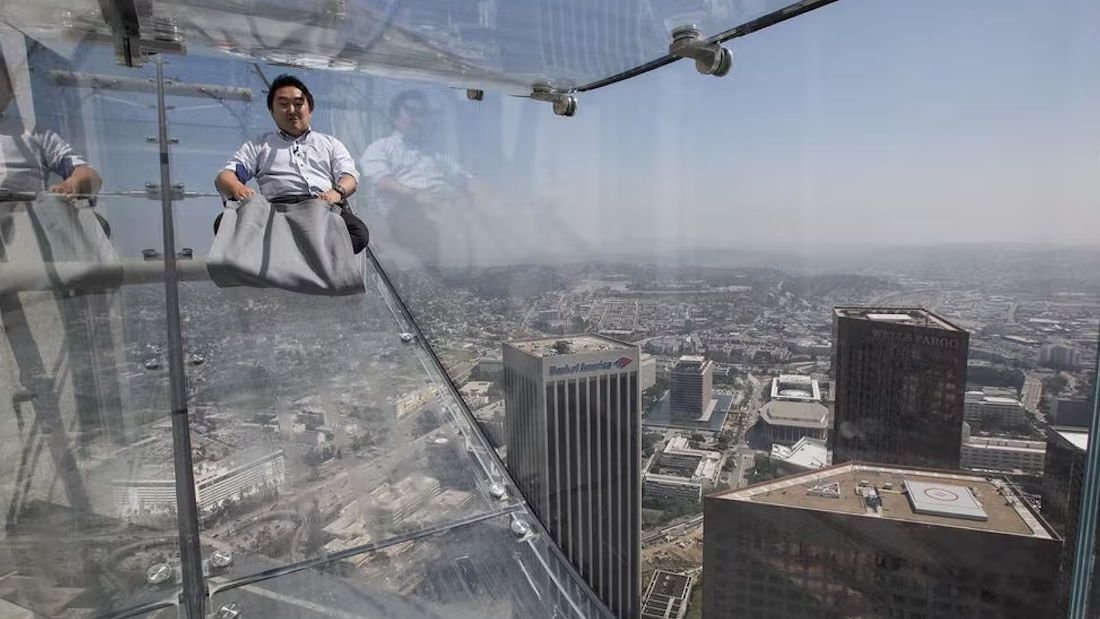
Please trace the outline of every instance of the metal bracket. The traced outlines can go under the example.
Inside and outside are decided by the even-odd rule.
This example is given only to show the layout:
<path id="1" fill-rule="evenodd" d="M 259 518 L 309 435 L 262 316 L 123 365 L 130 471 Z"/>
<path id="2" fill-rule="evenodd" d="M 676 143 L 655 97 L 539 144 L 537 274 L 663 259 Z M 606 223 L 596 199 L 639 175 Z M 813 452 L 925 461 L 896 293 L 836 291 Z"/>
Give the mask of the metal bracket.
<path id="1" fill-rule="evenodd" d="M 554 113 L 560 116 L 571 117 L 575 114 L 577 107 L 577 98 L 573 95 L 553 88 L 545 84 L 535 84 L 529 97 L 535 100 L 548 102 L 552 103 Z"/>
<path id="2" fill-rule="evenodd" d="M 480 89 L 466 89 L 466 96 L 468 100 L 481 102 L 484 98 L 484 91 Z"/>
<path id="3" fill-rule="evenodd" d="M 145 194 L 149 199 L 158 200 L 162 198 L 159 185 L 148 181 L 145 185 Z M 186 197 L 185 186 L 181 183 L 175 183 L 170 188 L 170 193 L 173 200 L 181 200 Z"/>
<path id="4" fill-rule="evenodd" d="M 99 0 L 99 5 L 103 20 L 111 30 L 117 61 L 125 66 L 132 67 L 143 65 L 149 53 L 181 53 L 185 52 L 178 26 L 172 18 L 152 18 L 150 5 L 133 0 Z M 141 23 L 143 16 L 154 30 L 152 39 L 142 38 Z"/>
<path id="5" fill-rule="evenodd" d="M 669 46 L 669 54 L 681 58 L 694 59 L 697 71 L 702 74 L 720 77 L 725 76 L 732 69 L 733 55 L 729 49 L 716 42 L 708 42 L 703 38 L 700 29 L 693 25 L 679 26 L 671 32 L 673 39 Z"/>

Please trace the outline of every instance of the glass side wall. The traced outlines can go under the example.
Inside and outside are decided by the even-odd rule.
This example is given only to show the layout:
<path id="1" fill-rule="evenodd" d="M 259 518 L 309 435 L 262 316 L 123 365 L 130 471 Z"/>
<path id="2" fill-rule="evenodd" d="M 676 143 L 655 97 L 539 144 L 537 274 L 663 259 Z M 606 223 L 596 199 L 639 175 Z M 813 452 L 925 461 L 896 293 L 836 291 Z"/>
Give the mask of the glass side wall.
<path id="1" fill-rule="evenodd" d="M 553 617 L 612 617 L 551 543 L 464 407 L 384 275 L 363 254 L 353 257 L 359 289 L 332 296 L 212 282 L 213 225 L 224 208 L 213 178 L 247 138 L 274 129 L 265 101 L 269 82 L 286 69 L 206 55 L 172 56 L 136 69 L 118 66 L 112 47 L 98 41 L 29 36 L 5 27 L 6 92 L 2 225 L 3 393 L 5 474 L 0 602 L 3 616 L 218 616 Z M 339 135 L 358 157 L 372 132 L 374 91 L 395 87 L 385 81 L 319 72 L 299 72 L 317 100 L 313 129 Z M 181 451 L 173 404 L 172 368 L 182 369 L 195 502 L 181 514 L 173 457 Z M 199 588 L 191 590 L 178 536 L 181 529 L 197 534 Z M 180 319 L 172 322 L 164 286 L 166 253 L 175 256 Z M 172 207 L 173 248 L 163 246 L 162 203 Z M 189 606 L 189 592 L 198 591 L 205 609 Z M 181 335 L 181 349 L 171 347 L 173 328 Z M 365 210 L 369 201 L 355 197 L 351 207 Z M 168 172 L 160 166 L 162 145 L 167 151 Z M 275 246 L 277 262 L 288 250 Z"/>
<path id="2" fill-rule="evenodd" d="M 3 529 L 0 604 L 3 616 L 79 616 L 165 601 L 173 604 L 179 573 L 177 529 L 165 366 L 165 306 L 162 286 L 137 284 L 120 289 L 121 263 L 142 259 L 141 248 L 160 251 L 158 231 L 129 228 L 126 223 L 151 208 L 143 181 L 156 176 L 156 146 L 145 139 L 156 134 L 155 100 L 147 93 L 97 97 L 55 85 L 53 72 L 69 69 L 69 60 L 5 27 L 0 33 L 4 68 L 0 73 L 2 105 L 0 208 L 0 323 L 0 403 Z M 156 507 L 139 514 L 130 511 L 132 488 L 142 487 L 159 498 Z M 149 79 L 148 70 L 129 71 L 134 79 Z M 122 74 L 109 62 L 102 71 L 117 76 Z"/>
<path id="3" fill-rule="evenodd" d="M 10 32 L 2 43 L 17 101 L 2 118 L 63 136 L 103 178 L 91 209 L 41 193 L 61 178 L 5 195 L 3 312 L 4 450 L 8 457 L 0 601 L 13 616 L 177 615 L 188 612 L 176 512 L 170 367 L 182 363 L 196 494 L 193 512 L 208 615 L 288 617 L 1095 617 L 1089 563 L 1074 580 L 1075 552 L 1096 518 L 1087 476 L 1100 324 L 1100 250 L 1094 238 L 1099 84 L 1094 68 L 1100 7 L 1077 0 L 1052 8 L 1031 3 L 894 5 L 847 0 L 733 42 L 734 70 L 722 80 L 697 74 L 690 60 L 579 96 L 575 118 L 556 117 L 550 103 L 521 98 L 537 81 L 572 89 L 664 55 L 672 27 L 695 22 L 706 36 L 783 8 L 787 2 L 565 3 L 338 3 L 306 8 L 270 3 L 153 3 L 137 12 L 143 35 L 187 50 L 162 56 L 180 321 L 166 319 L 155 59 L 142 68 L 120 68 L 95 3 L 5 3 L 3 11 L 29 38 Z M 326 223 L 365 290 L 331 296 L 211 281 L 227 252 L 213 243 L 216 217 L 242 236 L 247 212 L 262 212 L 263 252 L 241 259 L 324 271 L 317 235 L 279 236 L 292 208 L 224 207 L 212 180 L 243 142 L 276 128 L 265 98 L 279 73 L 301 77 L 313 95 L 312 130 L 339 138 L 360 177 L 350 208 L 370 228 L 370 251 L 350 258 L 339 220 Z M 6 167 L 20 168 L 18 131 L 3 146 Z M 178 325 L 184 346 L 174 352 L 167 336 Z"/>
<path id="4" fill-rule="evenodd" d="M 1092 2 L 1064 2 L 1058 10 L 1015 1 L 986 16 L 967 4 L 907 6 L 844 1 L 734 43 L 734 70 L 721 80 L 700 76 L 685 62 L 579 97 L 577 116 L 565 120 L 528 101 L 495 96 L 473 105 L 452 89 L 407 84 L 423 95 L 375 129 L 364 157 L 375 171 L 376 252 L 486 433 L 562 551 L 599 593 L 604 594 L 589 539 L 613 553 L 614 538 L 600 538 L 602 517 L 618 530 L 635 526 L 624 514 L 607 511 L 606 491 L 616 482 L 602 466 L 605 455 L 641 486 L 639 583 L 642 608 L 655 616 L 686 603 L 689 616 L 804 617 L 1066 616 L 1082 494 L 1100 307 L 1095 219 L 1097 121 L 1089 110 L 1100 101 L 1100 81 L 1090 64 L 1100 15 Z M 639 461 L 606 441 L 605 379 L 635 372 L 639 383 Z M 982 511 L 960 515 L 949 508 L 964 500 Z"/>

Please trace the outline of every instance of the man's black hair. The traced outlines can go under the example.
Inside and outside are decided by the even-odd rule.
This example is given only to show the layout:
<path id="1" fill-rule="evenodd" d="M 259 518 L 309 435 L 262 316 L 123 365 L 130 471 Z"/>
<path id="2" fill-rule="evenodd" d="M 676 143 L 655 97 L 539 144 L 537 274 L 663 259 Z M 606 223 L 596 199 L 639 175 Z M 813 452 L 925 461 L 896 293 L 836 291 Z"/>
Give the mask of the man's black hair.
<path id="1" fill-rule="evenodd" d="M 300 89 L 304 95 L 309 106 L 311 113 L 314 109 L 314 99 L 308 88 L 297 77 L 287 74 L 283 74 L 276 77 L 272 83 L 267 94 L 267 106 L 270 112 L 273 110 L 274 97 L 277 90 L 284 87 L 291 86 Z"/>
<path id="2" fill-rule="evenodd" d="M 395 96 L 391 101 L 389 112 L 389 116 L 391 120 L 395 119 L 404 105 L 411 101 L 420 101 L 426 103 L 427 99 L 423 92 L 416 90 L 406 90 Z"/>

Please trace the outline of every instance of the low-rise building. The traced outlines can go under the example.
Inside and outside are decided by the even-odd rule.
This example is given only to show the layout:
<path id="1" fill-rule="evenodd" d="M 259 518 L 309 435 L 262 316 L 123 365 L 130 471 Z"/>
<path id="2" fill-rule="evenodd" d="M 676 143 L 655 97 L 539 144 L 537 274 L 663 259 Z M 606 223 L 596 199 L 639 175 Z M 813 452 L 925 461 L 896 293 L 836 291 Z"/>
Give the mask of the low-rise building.
<path id="1" fill-rule="evenodd" d="M 195 479 L 196 501 L 200 512 L 209 512 L 229 501 L 246 497 L 266 489 L 280 490 L 285 481 L 285 458 L 282 449 L 265 455 L 256 456 L 254 452 L 216 462 L 202 462 L 195 465 Z M 175 481 L 173 477 L 158 478 L 141 478 L 111 481 L 113 498 L 120 517 L 124 518 L 153 513 L 173 513 L 176 507 Z"/>
<path id="2" fill-rule="evenodd" d="M 827 440 L 830 419 L 829 410 L 822 402 L 820 387 L 817 381 L 807 376 L 795 375 L 782 375 L 773 379 L 769 399 L 759 411 L 759 419 L 765 436 L 770 442 L 785 445 L 792 445 L 804 437 L 822 440 Z"/>
<path id="3" fill-rule="evenodd" d="M 971 423 L 993 423 L 1008 426 L 1020 426 L 1027 424 L 1027 413 L 1025 407 L 1018 399 L 988 394 L 983 391 L 969 391 L 965 394 L 964 415 L 964 420 Z"/>
<path id="4" fill-rule="evenodd" d="M 643 488 L 643 494 L 647 501 L 651 500 L 659 502 L 665 502 L 679 500 L 686 500 L 699 501 L 702 497 L 702 482 L 679 476 L 648 473 L 644 475 Z"/>
<path id="5" fill-rule="evenodd" d="M 1021 474 L 1042 476 L 1046 449 L 1046 442 L 1042 441 L 993 437 L 976 437 L 970 436 L 968 424 L 964 424 L 963 439 L 960 456 L 961 468 L 974 471 L 989 471 L 1013 474 Z"/>
<path id="6" fill-rule="evenodd" d="M 677 436 L 670 439 L 663 450 L 658 454 L 654 463 L 651 468 L 655 467 L 661 472 L 691 479 L 699 482 L 716 483 L 721 472 L 724 456 L 721 452 L 693 448 L 686 437 Z"/>
<path id="7" fill-rule="evenodd" d="M 687 573 L 677 573 L 656 569 L 643 595 L 642 604 L 641 619 L 683 619 L 686 615 L 693 585 L 695 580 L 694 575 Z"/>
<path id="8" fill-rule="evenodd" d="M 700 500 L 705 487 L 709 487 L 717 483 L 725 458 L 720 452 L 692 448 L 687 438 L 677 436 L 670 439 L 663 450 L 654 456 L 643 476 L 643 494 L 646 498 L 661 501 L 676 499 Z"/>
<path id="9" fill-rule="evenodd" d="M 772 445 L 770 457 L 780 470 L 787 474 L 791 474 L 818 469 L 828 465 L 830 458 L 825 440 L 804 437 L 790 447 L 777 443 Z"/>

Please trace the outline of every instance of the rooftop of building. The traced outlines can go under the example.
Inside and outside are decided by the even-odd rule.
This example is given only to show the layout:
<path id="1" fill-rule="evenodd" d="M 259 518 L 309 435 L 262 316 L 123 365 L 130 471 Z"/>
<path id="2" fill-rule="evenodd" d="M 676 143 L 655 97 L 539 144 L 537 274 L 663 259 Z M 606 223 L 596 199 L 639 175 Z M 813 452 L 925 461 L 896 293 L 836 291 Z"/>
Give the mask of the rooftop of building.
<path id="1" fill-rule="evenodd" d="M 1089 433 L 1087 429 L 1064 426 L 1054 426 L 1050 429 L 1064 440 L 1078 449 L 1082 451 L 1086 451 L 1088 447 Z"/>
<path id="2" fill-rule="evenodd" d="M 971 436 L 963 444 L 975 449 L 1041 451 L 1045 451 L 1046 447 L 1046 443 L 1042 441 L 993 437 Z"/>
<path id="3" fill-rule="evenodd" d="M 955 332 L 962 330 L 946 320 L 922 308 L 884 308 L 862 307 L 835 307 L 833 312 L 836 316 L 854 319 L 860 319 L 879 322 L 908 325 L 920 327 L 940 329 Z"/>
<path id="4" fill-rule="evenodd" d="M 819 469 L 828 465 L 829 461 L 828 449 L 824 440 L 816 439 L 809 437 L 804 437 L 789 447 L 779 444 L 773 444 L 771 451 L 771 457 L 776 460 L 806 469 Z"/>
<path id="5" fill-rule="evenodd" d="M 700 355 L 686 355 L 680 357 L 678 361 L 670 368 L 670 372 L 688 372 L 697 374 L 703 372 L 709 367 L 713 367 L 713 362 L 705 359 L 705 357 Z"/>
<path id="6" fill-rule="evenodd" d="M 688 455 L 701 458 L 706 457 L 721 457 L 720 453 L 716 451 L 697 449 L 691 446 L 688 437 L 676 436 L 670 439 L 665 446 L 663 452 L 667 454 L 675 454 Z"/>
<path id="7" fill-rule="evenodd" d="M 804 375 L 784 374 L 772 379 L 771 399 L 821 400 L 820 386 L 817 381 L 810 377 Z"/>
<path id="8" fill-rule="evenodd" d="M 1021 402 L 1016 398 L 1004 396 L 992 395 L 988 395 L 982 391 L 969 391 L 965 393 L 967 401 L 972 402 L 1007 405 L 1018 406 L 1022 406 Z"/>
<path id="9" fill-rule="evenodd" d="M 652 482 L 689 487 L 701 487 L 702 480 L 673 475 L 654 473 L 646 473 L 643 479 L 647 482 Z"/>
<path id="10" fill-rule="evenodd" d="M 760 410 L 760 417 L 764 422 L 774 426 L 783 426 L 813 428 L 827 428 L 829 423 L 829 409 L 818 401 L 799 401 L 773 400 L 764 404 Z"/>
<path id="11" fill-rule="evenodd" d="M 851 462 L 712 495 L 707 500 L 740 501 L 866 517 L 880 518 L 1046 539 L 1057 539 L 1056 534 L 1006 482 L 995 478 L 963 473 Z M 876 502 L 880 505 L 877 510 L 871 507 Z M 875 497 L 874 502 L 868 499 L 869 493 Z"/>
<path id="12" fill-rule="evenodd" d="M 538 357 L 549 357 L 567 354 L 579 354 L 620 350 L 627 351 L 636 349 L 632 345 L 604 336 L 588 334 L 584 335 L 568 336 L 508 342 L 509 345 L 519 350 Z"/>
<path id="13" fill-rule="evenodd" d="M 641 615 L 642 619 L 664 619 L 678 617 L 683 606 L 687 604 L 693 578 L 687 574 L 670 572 L 663 570 L 655 570 L 643 597 Z"/>

